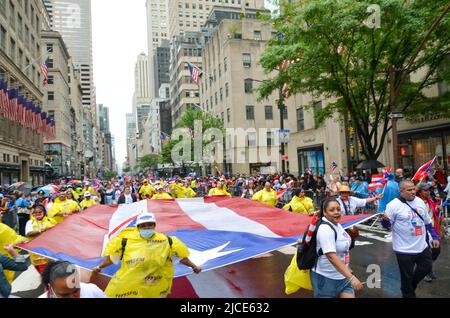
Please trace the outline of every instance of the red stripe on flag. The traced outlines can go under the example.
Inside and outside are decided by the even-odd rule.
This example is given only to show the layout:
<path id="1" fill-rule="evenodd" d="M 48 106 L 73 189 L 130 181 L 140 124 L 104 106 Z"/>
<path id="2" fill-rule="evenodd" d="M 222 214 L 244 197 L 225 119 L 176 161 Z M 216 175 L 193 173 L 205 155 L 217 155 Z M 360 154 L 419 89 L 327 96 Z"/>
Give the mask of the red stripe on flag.
<path id="1" fill-rule="evenodd" d="M 197 229 L 205 229 L 205 227 L 191 219 L 182 209 L 175 200 L 148 200 L 147 211 L 154 214 L 156 218 L 156 230 L 159 232 L 167 233 L 175 231 L 182 228 Z"/>
<path id="2" fill-rule="evenodd" d="M 310 224 L 311 218 L 307 216 L 293 213 L 266 205 L 255 201 L 249 201 L 248 199 L 236 198 L 235 198 L 224 201 L 220 201 L 215 203 L 217 206 L 230 209 L 241 216 L 248 218 L 265 226 L 274 233 L 280 236 L 285 237 L 300 235 L 302 235 L 306 227 Z M 303 232 L 299 233 L 299 228 Z"/>
<path id="3" fill-rule="evenodd" d="M 99 258 L 102 252 L 104 236 L 108 233 L 109 222 L 117 207 L 110 207 L 101 205 L 90 208 L 79 214 L 75 214 L 68 217 L 61 223 L 45 232 L 45 234 L 34 239 L 29 243 L 21 245 L 28 250 L 36 248 L 45 248 L 55 253 L 68 253 L 72 256 L 84 259 Z M 83 245 L 79 245 L 80 237 L 82 237 Z"/>

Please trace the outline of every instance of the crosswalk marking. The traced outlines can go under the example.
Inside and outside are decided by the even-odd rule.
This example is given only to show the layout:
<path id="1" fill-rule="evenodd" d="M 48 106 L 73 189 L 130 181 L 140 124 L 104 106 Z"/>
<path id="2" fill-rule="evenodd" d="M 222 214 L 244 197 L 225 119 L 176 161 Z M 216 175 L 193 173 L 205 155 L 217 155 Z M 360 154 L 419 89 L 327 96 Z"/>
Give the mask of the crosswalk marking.
<path id="1" fill-rule="evenodd" d="M 12 287 L 12 293 L 24 292 L 25 291 L 34 290 L 38 288 L 41 284 L 41 277 L 39 273 L 37 271 L 34 266 L 31 265 L 26 271 L 22 273 L 13 281 L 11 285 Z"/>
<path id="2" fill-rule="evenodd" d="M 360 236 L 368 238 L 373 239 L 384 242 L 389 243 L 393 242 L 392 241 L 392 237 L 390 233 L 389 234 L 383 233 L 385 234 L 384 237 L 381 237 L 373 233 L 367 232 L 362 232 L 362 230 L 359 234 Z"/>

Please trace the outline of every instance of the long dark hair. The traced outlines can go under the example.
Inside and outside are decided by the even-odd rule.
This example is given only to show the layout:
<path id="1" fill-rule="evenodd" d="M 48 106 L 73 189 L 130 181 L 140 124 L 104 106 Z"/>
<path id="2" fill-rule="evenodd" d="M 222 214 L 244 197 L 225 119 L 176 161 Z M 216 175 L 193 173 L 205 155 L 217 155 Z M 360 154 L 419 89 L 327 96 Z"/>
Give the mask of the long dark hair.
<path id="1" fill-rule="evenodd" d="M 319 214 L 319 218 L 323 218 L 325 210 L 326 210 L 330 203 L 335 202 L 339 204 L 339 202 L 334 198 L 330 198 L 322 201 L 320 210 Z"/>

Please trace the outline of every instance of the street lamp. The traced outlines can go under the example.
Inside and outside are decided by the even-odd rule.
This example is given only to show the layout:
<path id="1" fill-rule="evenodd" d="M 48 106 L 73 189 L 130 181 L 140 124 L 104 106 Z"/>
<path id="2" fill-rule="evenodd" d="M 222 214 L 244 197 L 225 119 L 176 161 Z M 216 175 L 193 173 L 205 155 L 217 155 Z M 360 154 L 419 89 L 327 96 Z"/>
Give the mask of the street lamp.
<path id="1" fill-rule="evenodd" d="M 286 107 L 285 103 L 284 102 L 284 97 L 282 89 L 282 87 L 279 87 L 278 91 L 279 93 L 279 97 L 277 102 L 279 111 L 280 113 L 280 130 L 284 130 L 284 115 Z M 284 142 L 280 142 L 280 153 L 282 165 L 282 172 L 283 174 L 286 172 L 285 159 L 284 161 L 285 155 L 285 146 Z M 256 80 L 258 79 L 247 78 L 246 81 L 251 81 L 263 83 L 268 81 L 266 80 Z"/>

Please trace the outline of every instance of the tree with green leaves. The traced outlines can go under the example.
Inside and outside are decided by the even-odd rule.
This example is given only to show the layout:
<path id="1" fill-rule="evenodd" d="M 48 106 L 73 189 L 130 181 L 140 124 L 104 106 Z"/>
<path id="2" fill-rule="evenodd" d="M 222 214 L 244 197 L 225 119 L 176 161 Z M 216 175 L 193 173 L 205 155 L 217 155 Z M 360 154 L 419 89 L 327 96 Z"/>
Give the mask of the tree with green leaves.
<path id="1" fill-rule="evenodd" d="M 337 113 L 343 118 L 350 116 L 367 160 L 376 160 L 381 154 L 388 134 L 393 126 L 388 114 L 394 110 L 404 113 L 407 118 L 430 113 L 450 119 L 450 91 L 444 92 L 437 97 L 428 97 L 426 90 L 440 83 L 450 83 L 450 20 L 448 14 L 450 7 L 448 0 L 417 0 L 413 1 L 395 0 L 306 0 L 291 4 L 283 3 L 280 16 L 266 18 L 279 33 L 278 37 L 271 39 L 260 61 L 267 74 L 276 74 L 273 78 L 259 86 L 260 98 L 264 98 L 286 84 L 290 94 L 310 94 L 317 99 L 329 98 L 331 102 L 315 114 L 319 123 Z M 291 62 L 284 70 L 279 71 L 284 60 Z"/>
<path id="2" fill-rule="evenodd" d="M 195 121 L 201 121 L 202 125 L 202 133 L 211 128 L 215 128 L 219 129 L 223 131 L 224 127 L 222 121 L 209 113 L 204 112 L 200 109 L 196 108 L 188 108 L 182 115 L 178 123 L 175 128 L 186 128 L 193 132 L 195 127 Z M 160 159 L 160 163 L 173 163 L 172 158 L 172 150 L 174 146 L 178 144 L 180 140 L 171 139 L 163 148 Z M 207 145 L 210 141 L 203 140 L 203 145 Z M 192 140 L 192 145 L 191 149 L 193 154 L 194 147 L 193 144 L 195 140 Z M 194 157 L 192 153 L 192 161 Z"/>
<path id="3" fill-rule="evenodd" d="M 156 167 L 159 162 L 159 155 L 155 154 L 148 154 L 141 157 L 137 166 L 138 169 L 147 170 L 156 168 Z"/>

